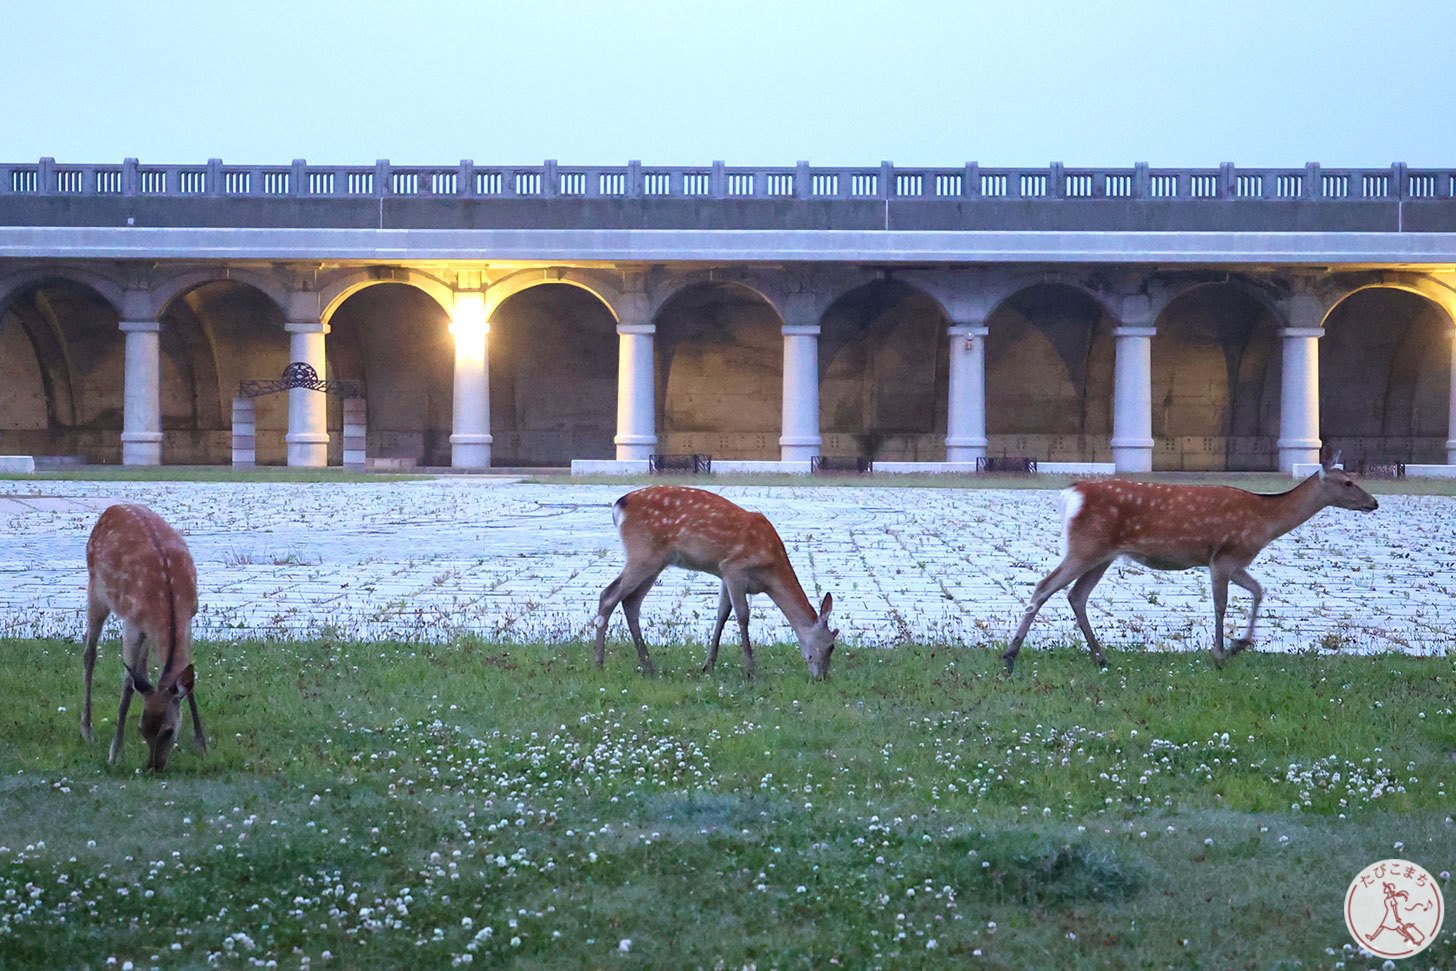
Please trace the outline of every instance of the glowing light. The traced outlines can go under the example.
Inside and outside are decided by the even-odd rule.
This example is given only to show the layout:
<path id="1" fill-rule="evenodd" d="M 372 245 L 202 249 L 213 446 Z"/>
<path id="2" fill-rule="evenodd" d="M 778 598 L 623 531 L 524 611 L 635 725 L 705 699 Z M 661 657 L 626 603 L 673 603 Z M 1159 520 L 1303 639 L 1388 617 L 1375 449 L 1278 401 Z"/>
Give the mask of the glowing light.
<path id="1" fill-rule="evenodd" d="M 462 292 L 455 295 L 455 305 L 449 332 L 456 337 L 457 343 L 469 340 L 482 340 L 489 329 L 484 292 Z"/>

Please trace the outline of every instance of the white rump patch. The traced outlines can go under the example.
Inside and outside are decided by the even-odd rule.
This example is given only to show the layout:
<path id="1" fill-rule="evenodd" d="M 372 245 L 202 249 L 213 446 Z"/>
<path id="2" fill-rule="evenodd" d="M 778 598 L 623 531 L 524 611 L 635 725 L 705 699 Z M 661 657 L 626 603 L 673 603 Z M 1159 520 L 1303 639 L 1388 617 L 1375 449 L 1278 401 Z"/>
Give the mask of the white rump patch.
<path id="1" fill-rule="evenodd" d="M 1062 535 L 1061 553 L 1065 557 L 1069 550 L 1069 535 L 1071 522 L 1081 511 L 1084 501 L 1084 497 L 1079 490 L 1074 487 L 1070 487 L 1061 491 Z"/>
<path id="2" fill-rule="evenodd" d="M 620 531 L 623 513 L 623 504 L 619 501 L 612 506 L 612 516 L 615 527 Z"/>

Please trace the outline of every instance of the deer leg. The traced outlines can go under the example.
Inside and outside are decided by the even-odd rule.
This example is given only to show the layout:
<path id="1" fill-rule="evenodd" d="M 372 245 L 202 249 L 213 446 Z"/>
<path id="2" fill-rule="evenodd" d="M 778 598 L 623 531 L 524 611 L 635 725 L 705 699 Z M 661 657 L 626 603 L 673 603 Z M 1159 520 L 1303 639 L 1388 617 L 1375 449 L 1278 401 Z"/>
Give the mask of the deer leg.
<path id="1" fill-rule="evenodd" d="M 1228 593 L 1228 584 L 1231 571 L 1223 564 L 1215 563 L 1210 566 L 1210 575 L 1215 619 L 1214 642 L 1212 652 L 1216 666 L 1222 667 L 1230 655 L 1224 649 L 1224 623 Z"/>
<path id="2" fill-rule="evenodd" d="M 621 588 L 625 570 L 609 584 L 600 595 L 598 613 L 592 622 L 596 630 L 594 661 L 595 667 L 601 669 L 604 663 L 606 630 L 611 613 L 621 598 Z"/>
<path id="3" fill-rule="evenodd" d="M 1101 668 L 1106 668 L 1106 662 L 1103 652 L 1090 624 L 1085 609 L 1088 598 L 1113 561 L 1109 560 L 1085 573 L 1075 581 L 1068 592 L 1068 598 L 1082 632 L 1087 642 L 1093 661 Z"/>
<path id="4" fill-rule="evenodd" d="M 1001 656 L 1006 663 L 1008 673 L 1012 672 L 1022 644 L 1037 614 L 1047 599 L 1085 573 L 1093 565 L 1079 560 L 1064 559 L 1062 563 L 1036 585 L 1032 599 L 1008 648 Z"/>
<path id="5" fill-rule="evenodd" d="M 1257 616 L 1262 600 L 1262 586 L 1245 569 L 1239 568 L 1231 575 L 1230 580 L 1250 593 L 1253 598 L 1249 619 L 1245 631 L 1244 636 L 1232 642 L 1229 654 L 1235 654 L 1242 650 L 1252 646 Z"/>
<path id="6" fill-rule="evenodd" d="M 744 653 L 745 675 L 750 680 L 755 677 L 755 664 L 749 638 L 749 607 L 746 587 L 738 583 L 729 583 L 725 578 L 724 585 L 729 595 L 733 610 L 737 618 Z"/>
<path id="7" fill-rule="evenodd" d="M 194 748 L 200 754 L 206 754 L 208 750 L 206 739 L 201 723 L 199 709 L 195 696 L 195 692 L 189 692 L 187 696 L 194 730 Z"/>
<path id="8" fill-rule="evenodd" d="M 722 633 L 732 609 L 732 605 L 726 582 L 720 586 L 720 594 L 717 617 L 706 660 L 703 669 L 703 673 L 710 673 L 715 667 Z"/>
<path id="9" fill-rule="evenodd" d="M 84 700 L 81 718 L 81 735 L 85 741 L 89 742 L 93 739 L 92 724 L 92 696 L 93 676 L 97 655 L 97 645 L 106 620 L 109 614 L 109 609 L 93 597 L 88 597 L 88 623 L 83 657 L 84 677 Z"/>
<path id="10" fill-rule="evenodd" d="M 143 646 L 143 633 L 140 627 L 129 620 L 124 622 L 122 642 L 122 655 L 124 663 L 122 692 L 119 707 L 116 731 L 109 753 L 108 761 L 112 766 L 120 762 L 123 753 L 124 734 L 128 709 L 134 690 L 131 673 L 133 669 L 145 675 L 147 661 L 145 648 Z"/>
<path id="11" fill-rule="evenodd" d="M 640 630 L 639 622 L 640 608 L 643 600 L 655 583 L 660 572 L 652 574 L 622 599 L 622 608 L 638 654 L 640 668 L 644 674 L 654 674 L 655 670 Z"/>

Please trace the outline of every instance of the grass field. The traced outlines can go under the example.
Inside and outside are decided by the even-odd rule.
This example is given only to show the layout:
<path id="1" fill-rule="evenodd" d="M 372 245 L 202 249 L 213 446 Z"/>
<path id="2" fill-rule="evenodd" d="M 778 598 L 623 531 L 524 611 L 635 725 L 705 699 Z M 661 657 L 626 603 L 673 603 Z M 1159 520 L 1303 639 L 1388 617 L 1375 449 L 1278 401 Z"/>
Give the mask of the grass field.
<path id="1" fill-rule="evenodd" d="M 203 758 L 181 744 L 163 777 L 139 774 L 144 749 L 133 725 L 123 768 L 104 766 L 120 672 L 113 638 L 98 667 L 97 743 L 79 740 L 80 649 L 62 641 L 5 641 L 0 684 L 0 968 L 161 966 L 406 967 L 701 967 L 1274 968 L 1381 967 L 1350 947 L 1340 908 L 1347 882 L 1369 861 L 1401 855 L 1440 875 L 1450 907 L 1456 856 L 1456 660 L 1385 657 L 1243 655 L 1220 672 L 1202 655 L 1112 653 L 1110 670 L 1097 674 L 1081 650 L 1027 651 L 1013 679 L 987 650 L 916 648 L 838 653 L 832 680 L 810 684 L 794 648 L 760 649 L 758 682 L 745 683 L 735 652 L 703 677 L 698 646 L 658 647 L 659 677 L 638 677 L 620 644 L 597 673 L 583 644 L 206 643 L 198 646 L 198 692 L 213 751 Z M 1452 919 L 1433 948 L 1402 967 L 1456 967 Z"/>

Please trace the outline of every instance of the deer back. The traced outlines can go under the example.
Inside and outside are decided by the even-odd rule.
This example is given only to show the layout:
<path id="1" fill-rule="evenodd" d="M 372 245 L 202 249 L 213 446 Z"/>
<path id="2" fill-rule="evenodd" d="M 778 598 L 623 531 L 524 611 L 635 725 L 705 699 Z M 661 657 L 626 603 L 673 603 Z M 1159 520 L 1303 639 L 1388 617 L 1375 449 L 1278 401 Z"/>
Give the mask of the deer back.
<path id="1" fill-rule="evenodd" d="M 190 624 L 197 609 L 196 568 L 186 543 L 177 531 L 151 509 L 135 504 L 117 504 L 103 511 L 87 543 L 87 564 L 92 596 L 100 600 L 114 613 L 142 628 L 148 639 L 161 647 L 163 670 L 180 670 L 190 663 Z"/>
<path id="2" fill-rule="evenodd" d="M 731 501 L 706 490 L 677 486 L 652 486 L 626 494 L 614 505 L 614 520 L 630 557 L 656 558 L 683 567 L 717 574 L 726 566 L 748 569 L 776 568 L 781 560 L 787 567 L 785 548 L 770 522 L 762 514 L 745 510 Z"/>

